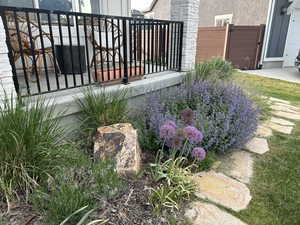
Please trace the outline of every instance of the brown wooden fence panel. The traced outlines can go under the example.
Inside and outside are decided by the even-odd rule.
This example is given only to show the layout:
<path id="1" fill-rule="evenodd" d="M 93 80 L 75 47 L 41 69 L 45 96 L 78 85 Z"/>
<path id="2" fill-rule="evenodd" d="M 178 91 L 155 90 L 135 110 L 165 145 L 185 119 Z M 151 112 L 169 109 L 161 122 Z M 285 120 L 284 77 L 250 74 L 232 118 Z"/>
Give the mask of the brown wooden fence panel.
<path id="1" fill-rule="evenodd" d="M 226 27 L 208 27 L 202 28 L 202 27 L 198 29 L 197 51 L 196 58 L 196 62 L 199 62 L 210 59 L 213 57 L 219 57 L 223 58 L 224 54 L 225 43 L 226 33 Z"/>
<path id="2" fill-rule="evenodd" d="M 226 47 L 226 54 L 225 59 L 232 62 L 233 66 L 240 69 L 257 69 L 260 59 L 261 52 L 261 48 L 263 41 L 264 26 L 234 26 L 230 25 L 229 30 L 228 39 L 228 43 Z"/>
<path id="3" fill-rule="evenodd" d="M 214 57 L 220 57 L 232 62 L 234 67 L 240 69 L 258 69 L 260 61 L 264 34 L 265 25 L 255 26 L 239 26 L 229 25 L 226 27 L 211 27 L 199 28 L 198 32 L 197 49 L 196 62 L 198 63 L 202 61 L 208 60 Z"/>

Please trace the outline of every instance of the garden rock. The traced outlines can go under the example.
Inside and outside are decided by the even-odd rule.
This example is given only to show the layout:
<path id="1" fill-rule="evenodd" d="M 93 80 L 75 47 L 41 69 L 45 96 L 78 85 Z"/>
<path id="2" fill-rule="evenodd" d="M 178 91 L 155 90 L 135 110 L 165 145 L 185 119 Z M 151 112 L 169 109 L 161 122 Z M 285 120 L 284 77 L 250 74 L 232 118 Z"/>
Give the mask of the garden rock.
<path id="1" fill-rule="evenodd" d="M 267 140 L 263 138 L 261 138 L 255 137 L 245 145 L 245 149 L 252 152 L 259 154 L 263 154 L 269 151 L 270 150 L 268 144 Z"/>
<path id="2" fill-rule="evenodd" d="M 247 208 L 251 198 L 250 192 L 246 185 L 235 180 L 229 177 L 228 177 L 221 173 L 217 173 L 213 171 L 208 172 L 203 172 L 198 174 L 193 177 L 193 181 L 194 181 L 197 187 L 196 193 L 195 193 L 197 197 L 214 202 L 235 211 L 239 211 Z"/>
<path id="3" fill-rule="evenodd" d="M 273 133 L 271 129 L 263 125 L 262 125 L 258 126 L 256 133 L 256 136 L 261 137 L 266 137 L 264 138 L 270 137 L 274 134 Z"/>
<path id="4" fill-rule="evenodd" d="M 295 126 L 295 123 L 291 122 L 290 121 L 275 117 L 272 117 L 270 120 L 270 122 L 278 124 L 284 126 Z"/>
<path id="5" fill-rule="evenodd" d="M 291 134 L 293 129 L 293 127 L 291 126 L 283 126 L 279 124 L 271 122 L 267 122 L 267 126 L 272 129 L 278 132 L 286 134 Z"/>
<path id="6" fill-rule="evenodd" d="M 272 114 L 276 116 L 281 117 L 288 119 L 296 120 L 300 120 L 300 113 L 294 113 L 279 111 L 272 111 Z"/>
<path id="7" fill-rule="evenodd" d="M 250 180 L 253 174 L 253 159 L 251 153 L 250 153 L 243 151 L 238 151 L 240 152 L 235 152 L 231 155 L 230 159 L 231 157 L 232 162 L 230 170 L 227 172 L 229 176 L 230 176 L 238 180 L 243 183 L 249 184 L 250 182 Z"/>
<path id="8" fill-rule="evenodd" d="M 188 208 L 185 212 L 185 217 L 194 225 L 246 225 L 246 224 L 237 218 L 227 213 L 215 206 L 211 204 L 200 202 L 193 202 Z"/>
<path id="9" fill-rule="evenodd" d="M 122 124 L 113 124 L 115 125 L 101 127 L 97 129 L 97 133 L 94 140 L 94 155 L 95 159 L 113 158 L 116 163 L 116 169 L 119 174 L 126 175 L 132 175 L 138 173 L 140 169 L 141 161 L 141 150 L 139 145 L 138 140 L 137 130 L 133 128 L 131 124 L 127 123 Z"/>

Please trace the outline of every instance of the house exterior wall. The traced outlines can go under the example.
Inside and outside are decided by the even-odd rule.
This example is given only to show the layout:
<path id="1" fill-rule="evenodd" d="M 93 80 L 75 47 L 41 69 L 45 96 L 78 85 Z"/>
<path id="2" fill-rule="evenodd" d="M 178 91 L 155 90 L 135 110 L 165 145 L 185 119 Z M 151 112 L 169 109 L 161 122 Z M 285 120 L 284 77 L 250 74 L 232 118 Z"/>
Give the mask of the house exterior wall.
<path id="1" fill-rule="evenodd" d="M 146 17 L 150 17 L 154 19 L 170 20 L 171 16 L 171 0 L 158 0 L 157 2 L 151 11 L 146 13 L 145 14 Z"/>
<path id="2" fill-rule="evenodd" d="M 5 93 L 9 95 L 17 93 L 15 91 L 12 75 L 12 69 L 9 60 L 8 55 L 8 51 L 5 40 L 6 39 L 5 35 L 5 31 L 3 25 L 1 17 L 0 18 L 0 99 L 3 98 L 3 97 Z"/>
<path id="3" fill-rule="evenodd" d="M 267 20 L 269 5 L 269 0 L 200 0 L 199 25 L 201 27 L 207 27 L 215 25 L 215 16 L 229 14 L 233 14 L 232 23 L 236 25 L 253 25 L 266 24 Z"/>

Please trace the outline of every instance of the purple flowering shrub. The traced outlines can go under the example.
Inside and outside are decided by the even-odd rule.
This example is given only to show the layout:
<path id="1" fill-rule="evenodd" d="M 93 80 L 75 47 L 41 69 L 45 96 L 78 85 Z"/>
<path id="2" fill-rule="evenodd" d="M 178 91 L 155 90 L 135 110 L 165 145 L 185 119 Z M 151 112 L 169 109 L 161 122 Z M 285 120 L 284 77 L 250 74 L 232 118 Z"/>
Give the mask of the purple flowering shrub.
<path id="1" fill-rule="evenodd" d="M 175 135 L 172 139 L 173 145 L 180 145 L 183 141 L 184 137 L 184 133 L 189 135 L 191 139 L 198 138 L 199 134 L 193 133 L 193 127 L 200 131 L 203 139 L 199 144 L 193 144 L 193 147 L 201 147 L 207 151 L 224 152 L 241 146 L 247 142 L 252 137 L 256 130 L 258 121 L 257 118 L 259 110 L 254 105 L 252 101 L 244 93 L 241 88 L 231 84 L 223 84 L 207 81 L 199 83 L 195 83 L 188 88 L 183 85 L 168 90 L 164 90 L 150 94 L 146 97 L 145 104 L 141 109 L 138 116 L 138 123 L 142 125 L 144 134 L 151 134 L 152 138 L 156 137 L 155 143 L 161 142 L 162 135 L 170 136 L 164 142 L 171 148 L 171 136 Z M 184 127 L 178 131 L 178 127 Z"/>

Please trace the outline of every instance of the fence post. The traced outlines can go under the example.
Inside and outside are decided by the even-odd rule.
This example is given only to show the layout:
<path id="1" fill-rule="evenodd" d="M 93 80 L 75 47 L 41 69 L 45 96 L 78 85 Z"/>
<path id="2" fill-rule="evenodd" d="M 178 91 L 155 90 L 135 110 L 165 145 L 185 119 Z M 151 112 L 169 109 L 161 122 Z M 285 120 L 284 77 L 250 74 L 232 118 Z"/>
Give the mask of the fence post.
<path id="1" fill-rule="evenodd" d="M 15 94 L 15 93 L 19 94 L 20 90 L 19 89 L 19 85 L 17 77 L 16 69 L 12 52 L 12 47 L 9 40 L 9 35 L 5 13 L 3 9 L 0 9 L 0 86 L 0 97 L 3 97 L 1 96 L 3 92 L 3 90 L 7 94 Z"/>
<path id="2" fill-rule="evenodd" d="M 124 18 L 122 22 L 123 30 L 123 55 L 124 67 L 124 71 L 123 84 L 128 84 L 128 66 L 127 49 L 127 26 L 126 21 Z M 130 20 L 129 21 L 130 23 Z"/>
<path id="3" fill-rule="evenodd" d="M 228 60 L 229 58 L 230 43 L 231 33 L 232 30 L 234 25 L 232 24 L 227 24 L 226 29 L 224 48 L 224 52 L 223 57 L 224 60 Z"/>
<path id="4" fill-rule="evenodd" d="M 179 73 L 182 69 L 182 54 L 183 48 L 182 50 L 183 46 L 183 34 L 184 24 L 182 21 L 180 28 L 180 36 L 179 51 L 179 58 L 178 67 L 178 71 Z"/>

